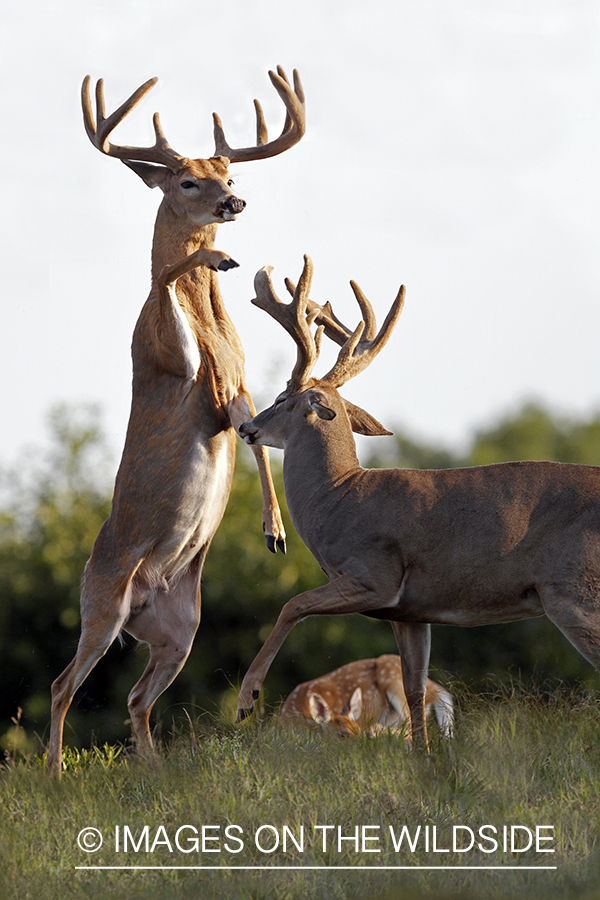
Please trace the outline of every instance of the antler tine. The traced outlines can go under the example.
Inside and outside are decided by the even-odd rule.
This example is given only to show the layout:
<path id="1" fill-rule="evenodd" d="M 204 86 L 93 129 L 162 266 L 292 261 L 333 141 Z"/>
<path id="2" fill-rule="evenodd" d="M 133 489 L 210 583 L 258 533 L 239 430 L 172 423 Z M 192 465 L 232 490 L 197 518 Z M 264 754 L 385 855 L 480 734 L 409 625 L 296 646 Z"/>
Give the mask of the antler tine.
<path id="1" fill-rule="evenodd" d="M 153 123 L 156 141 L 153 147 L 146 148 L 123 146 L 112 144 L 108 141 L 109 136 L 116 127 L 154 86 L 158 80 L 156 77 L 148 80 L 135 91 L 120 107 L 107 117 L 105 113 L 104 86 L 103 79 L 98 80 L 95 91 L 96 107 L 96 122 L 93 115 L 89 89 L 90 77 L 86 76 L 82 85 L 82 104 L 85 130 L 94 146 L 104 154 L 126 160 L 135 160 L 162 163 L 173 169 L 183 158 L 170 147 L 161 128 L 158 112 L 153 116 Z"/>
<path id="2" fill-rule="evenodd" d="M 377 330 L 375 313 L 370 302 L 357 283 L 351 280 L 350 284 L 362 313 L 363 319 L 365 323 L 364 340 L 372 341 L 375 336 Z"/>
<path id="3" fill-rule="evenodd" d="M 305 98 L 303 89 L 297 69 L 293 69 L 294 91 L 304 106 L 305 103 Z M 289 112 L 286 107 L 286 115 L 282 131 L 282 135 L 291 129 L 293 122 Z M 279 64 L 277 67 L 277 73 L 285 82 L 289 86 L 290 82 L 284 69 Z"/>
<path id="4" fill-rule="evenodd" d="M 256 98 L 254 102 L 257 124 L 257 145 L 265 145 L 268 141 L 268 131 L 261 104 Z"/>
<path id="5" fill-rule="evenodd" d="M 339 352 L 337 361 L 332 368 L 321 380 L 333 387 L 338 388 L 367 368 L 374 358 L 383 348 L 389 339 L 403 308 L 406 288 L 402 285 L 394 301 L 378 334 L 374 337 L 366 337 L 369 330 L 373 335 L 376 327 L 375 318 L 371 305 L 361 290 L 355 282 L 351 281 L 351 286 L 365 318 L 359 324 L 357 328 L 349 338 Z"/>
<path id="6" fill-rule="evenodd" d="M 350 329 L 341 322 L 334 313 L 330 302 L 321 305 L 309 298 L 307 304 L 307 311 L 309 315 L 316 313 L 311 320 L 316 322 L 318 327 L 322 329 L 327 337 L 340 345 L 344 345 L 352 333 Z M 292 296 L 296 289 L 296 285 L 289 278 L 285 278 L 285 284 L 288 291 Z"/>
<path id="7" fill-rule="evenodd" d="M 303 270 L 291 302 L 286 305 L 276 296 L 270 276 L 273 267 L 267 266 L 257 272 L 254 283 L 256 295 L 251 302 L 268 313 L 290 334 L 297 346 L 297 359 L 288 384 L 289 389 L 295 390 L 308 380 L 318 357 L 322 329 L 320 329 L 317 338 L 313 337 L 310 328 L 314 319 L 312 314 L 307 315 L 307 306 L 312 278 L 313 268 L 311 259 L 305 254 Z"/>
<path id="8" fill-rule="evenodd" d="M 226 140 L 221 120 L 217 113 L 213 113 L 215 146 L 215 155 L 227 157 L 232 163 L 267 158 L 280 154 L 298 142 L 305 133 L 305 97 L 298 72 L 294 69 L 293 76 L 294 86 L 292 87 L 283 69 L 279 65 L 277 73 L 270 70 L 268 74 L 286 109 L 286 117 L 282 131 L 279 137 L 269 142 L 267 129 L 262 109 L 258 100 L 254 101 L 257 120 L 257 146 L 237 149 L 231 147 Z"/>
<path id="9" fill-rule="evenodd" d="M 268 140 L 268 132 L 261 103 L 255 98 L 254 103 L 257 121 L 257 146 L 261 146 L 267 144 Z M 303 105 L 305 102 L 304 94 L 297 70 L 294 70 L 294 90 Z M 289 131 L 293 123 L 288 110 L 286 109 L 286 116 L 282 130 L 282 134 Z M 278 74 L 289 86 L 290 82 L 285 72 L 282 67 L 278 65 L 277 70 Z"/>

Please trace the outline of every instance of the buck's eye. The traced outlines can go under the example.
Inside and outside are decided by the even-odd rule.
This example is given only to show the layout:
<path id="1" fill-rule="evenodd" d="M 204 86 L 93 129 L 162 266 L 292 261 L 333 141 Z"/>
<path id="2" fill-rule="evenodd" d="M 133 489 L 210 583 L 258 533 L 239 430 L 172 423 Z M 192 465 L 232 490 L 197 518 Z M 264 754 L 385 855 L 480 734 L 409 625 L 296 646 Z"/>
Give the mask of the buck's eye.
<path id="1" fill-rule="evenodd" d="M 188 180 L 180 183 L 181 188 L 187 191 L 196 188 L 197 186 L 195 183 Z"/>
<path id="2" fill-rule="evenodd" d="M 234 185 L 234 181 L 233 179 L 229 179 L 227 183 L 229 187 L 230 187 Z"/>

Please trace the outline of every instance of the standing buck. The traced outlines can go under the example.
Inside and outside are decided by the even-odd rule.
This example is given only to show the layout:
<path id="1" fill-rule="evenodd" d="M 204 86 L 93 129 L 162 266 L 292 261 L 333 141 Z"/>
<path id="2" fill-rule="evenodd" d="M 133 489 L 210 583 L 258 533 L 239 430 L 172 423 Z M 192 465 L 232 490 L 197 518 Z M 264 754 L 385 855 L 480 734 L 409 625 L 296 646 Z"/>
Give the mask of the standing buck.
<path id="1" fill-rule="evenodd" d="M 403 287 L 377 336 L 372 307 L 356 285 L 352 285 L 364 319 L 344 344 L 332 369 L 321 379 L 311 378 L 322 330 L 331 327 L 331 309 L 309 302 L 311 267 L 308 258 L 291 304 L 283 304 L 275 295 L 267 268 L 256 274 L 254 302 L 281 323 L 297 342 L 298 354 L 292 377 L 274 405 L 243 425 L 239 431 L 248 443 L 283 448 L 285 492 L 293 524 L 331 581 L 286 603 L 274 628 L 244 678 L 238 701 L 238 719 L 251 712 L 270 664 L 293 625 L 310 615 L 361 613 L 392 622 L 402 662 L 402 672 L 414 739 L 426 742 L 424 702 L 430 647 L 430 623 L 471 626 L 504 622 L 546 614 L 590 663 L 600 670 L 600 468 L 548 462 L 518 462 L 451 470 L 361 469 L 351 433 L 387 434 L 370 415 L 339 397 L 338 388 L 366 368 L 387 341 L 402 309 Z M 322 322 L 315 339 L 308 327 L 316 318 Z"/>
<path id="2" fill-rule="evenodd" d="M 388 654 L 374 659 L 363 659 L 345 665 L 327 674 L 297 686 L 283 704 L 280 715 L 283 720 L 291 723 L 300 722 L 319 724 L 325 731 L 353 735 L 365 732 L 372 736 L 390 730 L 394 733 L 404 733 L 401 727 L 410 717 L 403 685 L 401 660 L 399 656 Z M 452 737 L 453 703 L 451 693 L 427 677 L 425 693 L 425 712 L 428 716 L 433 710 L 444 737 Z"/>
<path id="3" fill-rule="evenodd" d="M 152 706 L 185 664 L 200 620 L 200 576 L 207 549 L 223 515 L 230 490 L 235 458 L 235 430 L 255 411 L 244 381 L 244 357 L 240 340 L 222 302 L 216 272 L 238 265 L 226 254 L 213 248 L 218 223 L 236 220 L 246 204 L 232 192 L 228 166 L 233 162 L 267 158 L 285 151 L 300 140 L 305 131 L 304 96 L 296 71 L 292 89 L 282 68 L 268 75 L 288 111 L 281 135 L 269 142 L 261 106 L 256 100 L 257 146 L 233 150 L 226 141 L 219 117 L 214 114 L 215 156 L 209 159 L 186 159 L 168 145 L 156 113 L 154 117 L 155 145 L 146 149 L 110 144 L 109 134 L 149 91 L 157 79 L 146 82 L 110 116 L 106 117 L 102 81 L 97 82 L 95 122 L 89 94 L 89 77 L 83 83 L 82 100 L 86 132 L 97 149 L 124 162 L 151 187 L 159 186 L 164 196 L 157 215 L 152 252 L 152 287 L 133 334 L 133 399 L 125 446 L 117 477 L 111 514 L 101 529 L 83 577 L 81 596 L 81 634 L 75 658 L 53 684 L 52 721 L 47 761 L 49 770 L 60 773 L 64 718 L 77 688 L 123 629 L 150 647 L 147 668 L 127 700 L 134 734 L 141 752 L 152 753 L 149 717 Z M 268 464 L 268 451 L 257 447 L 256 457 L 263 489 L 263 525 L 270 550 L 285 549 L 285 535 Z"/>

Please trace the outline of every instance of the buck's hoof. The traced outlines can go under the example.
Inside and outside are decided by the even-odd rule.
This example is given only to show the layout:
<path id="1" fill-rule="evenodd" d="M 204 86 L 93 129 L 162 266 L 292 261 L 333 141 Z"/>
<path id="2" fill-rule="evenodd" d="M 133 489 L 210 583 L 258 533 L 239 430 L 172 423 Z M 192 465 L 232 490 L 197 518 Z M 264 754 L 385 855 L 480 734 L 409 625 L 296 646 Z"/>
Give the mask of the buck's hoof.
<path id="1" fill-rule="evenodd" d="M 225 271 L 231 268 L 239 267 L 239 263 L 231 258 L 226 258 L 221 261 L 218 266 L 219 270 Z"/>
<path id="2" fill-rule="evenodd" d="M 286 555 L 286 544 L 285 539 L 278 539 L 276 540 L 274 536 L 270 534 L 266 534 L 266 540 L 267 546 L 270 551 L 275 554 L 278 548 L 282 554 Z"/>
<path id="3" fill-rule="evenodd" d="M 247 718 L 252 714 L 254 710 L 254 706 L 248 709 L 244 708 L 238 708 L 236 716 L 236 724 L 240 723 Z"/>

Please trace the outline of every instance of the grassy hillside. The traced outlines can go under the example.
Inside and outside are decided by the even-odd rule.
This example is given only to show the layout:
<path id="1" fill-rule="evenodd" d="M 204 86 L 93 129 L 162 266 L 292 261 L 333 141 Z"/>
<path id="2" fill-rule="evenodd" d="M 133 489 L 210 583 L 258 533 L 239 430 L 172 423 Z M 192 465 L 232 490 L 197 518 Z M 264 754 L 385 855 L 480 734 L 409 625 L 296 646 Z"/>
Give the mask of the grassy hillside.
<path id="1" fill-rule="evenodd" d="M 597 841 L 600 818 L 600 708 L 596 696 L 572 695 L 544 698 L 514 689 L 486 697 L 458 696 L 457 738 L 446 743 L 434 732 L 431 756 L 408 752 L 399 739 L 327 739 L 310 731 L 289 731 L 272 720 L 234 728 L 214 722 L 192 723 L 185 732 L 171 737 L 155 765 L 145 764 L 116 747 L 69 753 L 62 782 L 57 785 L 45 776 L 38 757 L 8 759 L 0 780 L 0 800 L 3 816 L 0 850 L 0 895 L 25 899 L 125 897 L 168 898 L 390 898 L 545 898 L 600 898 L 600 870 Z M 281 866 L 285 869 L 203 869 L 85 870 L 77 866 Z M 85 827 L 99 828 L 105 843 L 96 853 L 78 848 L 77 837 Z M 484 871 L 466 866 L 502 866 Z M 383 867 L 444 866 L 440 869 Z M 521 853 L 532 835 L 533 847 Z M 554 865 L 552 870 L 527 868 Z"/>

